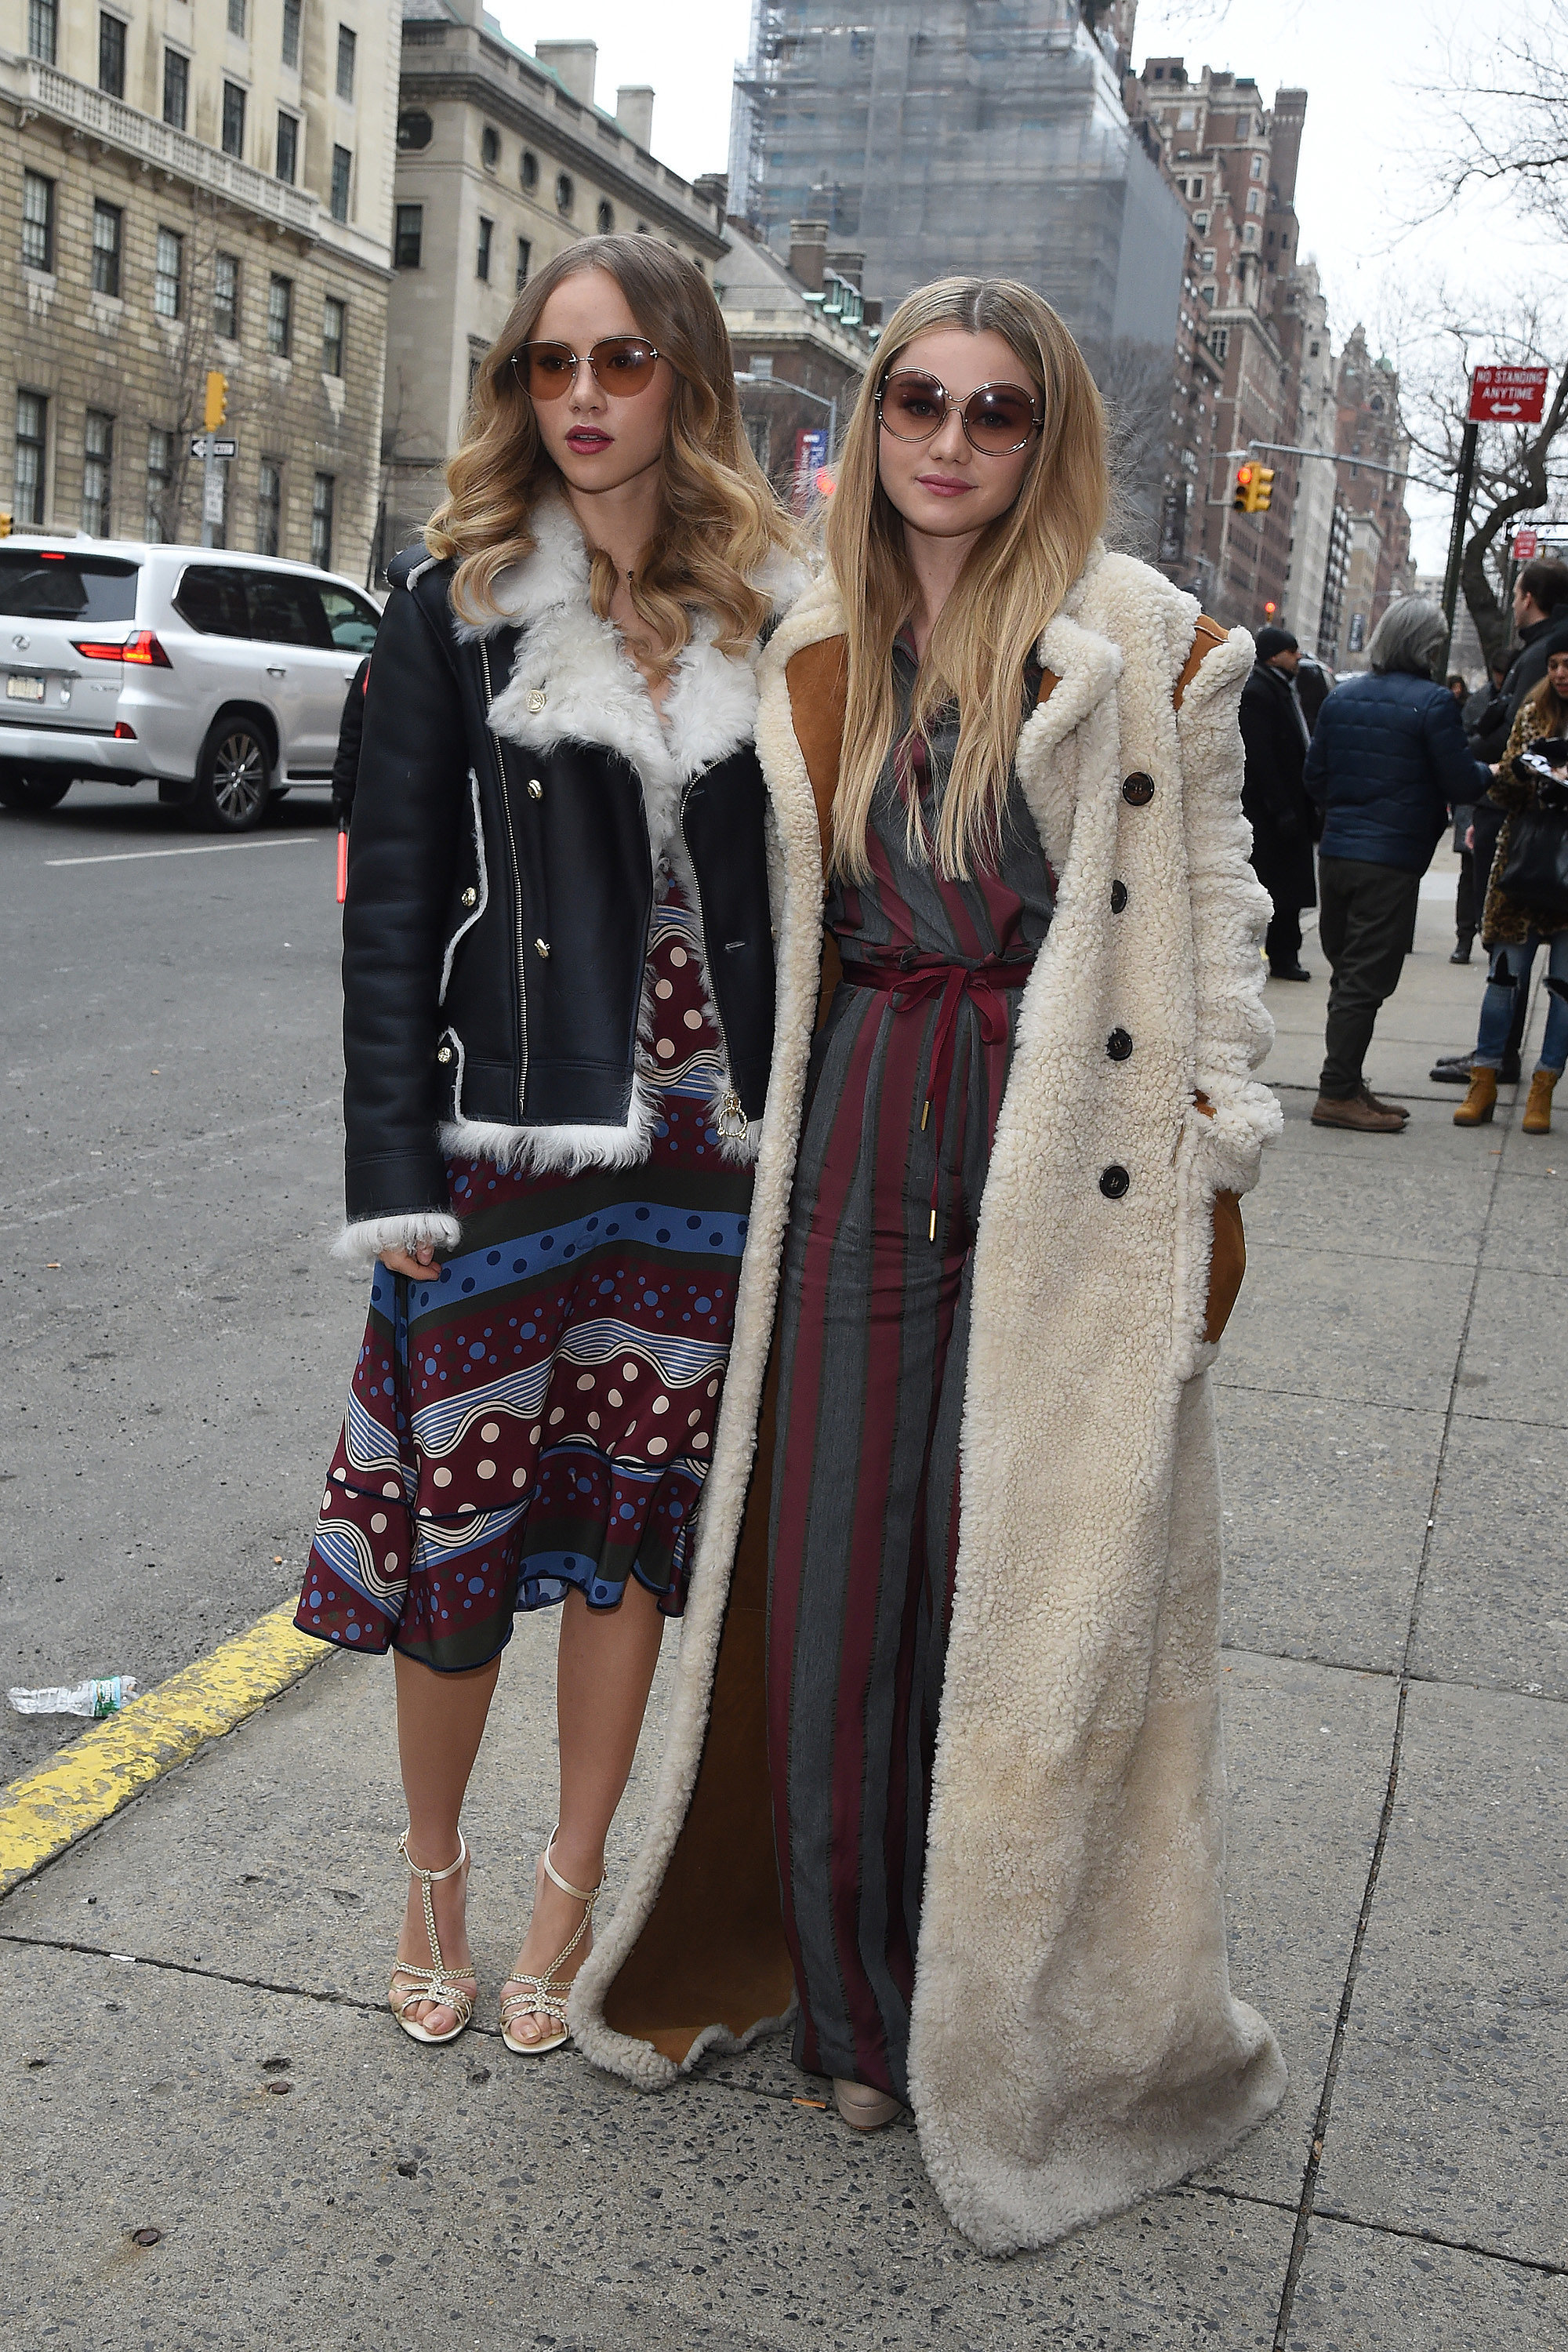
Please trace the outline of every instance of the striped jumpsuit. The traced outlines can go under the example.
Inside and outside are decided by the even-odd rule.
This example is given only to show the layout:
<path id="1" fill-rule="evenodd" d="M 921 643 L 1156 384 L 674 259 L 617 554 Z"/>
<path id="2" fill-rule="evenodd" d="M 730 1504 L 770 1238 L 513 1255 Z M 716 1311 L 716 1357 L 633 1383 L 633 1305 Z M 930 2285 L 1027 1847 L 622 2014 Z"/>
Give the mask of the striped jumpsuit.
<path id="1" fill-rule="evenodd" d="M 907 2051 L 932 1770 L 958 1534 L 958 1453 L 968 1341 L 972 1249 L 1023 985 L 1052 917 L 1054 881 L 1016 778 L 1010 787 L 996 870 L 948 883 L 906 846 L 907 793 L 919 790 L 929 835 L 957 739 L 955 710 L 933 729 L 930 749 L 900 740 L 884 770 L 868 826 L 869 883 L 833 883 L 826 909 L 846 971 L 814 1049 L 782 1276 L 780 1401 L 772 1504 L 768 1693 L 769 1758 L 785 1923 L 801 2005 L 794 2053 L 801 2066 L 908 2097 Z M 916 668 L 903 640 L 893 656 L 906 711 Z"/>

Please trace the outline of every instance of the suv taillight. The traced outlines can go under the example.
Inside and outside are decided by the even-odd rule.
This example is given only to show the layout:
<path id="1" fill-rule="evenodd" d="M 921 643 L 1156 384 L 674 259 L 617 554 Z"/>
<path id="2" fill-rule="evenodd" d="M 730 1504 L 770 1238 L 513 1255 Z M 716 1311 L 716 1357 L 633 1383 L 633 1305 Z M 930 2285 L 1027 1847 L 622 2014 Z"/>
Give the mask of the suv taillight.
<path id="1" fill-rule="evenodd" d="M 173 667 L 154 632 L 142 630 L 122 643 L 91 640 L 72 641 L 76 650 L 86 658 L 100 660 L 115 660 L 167 668 Z"/>

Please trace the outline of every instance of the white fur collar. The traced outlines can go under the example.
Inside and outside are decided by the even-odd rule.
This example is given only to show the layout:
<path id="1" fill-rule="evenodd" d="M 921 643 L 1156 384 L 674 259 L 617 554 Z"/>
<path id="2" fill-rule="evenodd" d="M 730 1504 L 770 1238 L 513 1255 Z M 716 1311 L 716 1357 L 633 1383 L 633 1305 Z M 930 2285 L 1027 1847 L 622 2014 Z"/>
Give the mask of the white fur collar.
<path id="1" fill-rule="evenodd" d="M 682 789 L 698 774 L 752 740 L 757 698 L 755 646 L 746 657 L 727 657 L 713 644 L 718 624 L 705 614 L 679 659 L 660 716 L 612 624 L 594 614 L 589 597 L 590 557 L 581 530 L 565 500 L 557 496 L 542 500 L 532 517 L 535 551 L 497 582 L 500 621 L 460 632 L 471 638 L 510 622 L 522 629 L 510 679 L 492 703 L 489 719 L 498 735 L 541 752 L 563 740 L 602 744 L 622 754 L 640 775 L 652 852 L 657 862 L 672 840 Z M 801 576 L 787 561 L 773 560 L 756 583 L 777 600 L 788 598 Z"/>

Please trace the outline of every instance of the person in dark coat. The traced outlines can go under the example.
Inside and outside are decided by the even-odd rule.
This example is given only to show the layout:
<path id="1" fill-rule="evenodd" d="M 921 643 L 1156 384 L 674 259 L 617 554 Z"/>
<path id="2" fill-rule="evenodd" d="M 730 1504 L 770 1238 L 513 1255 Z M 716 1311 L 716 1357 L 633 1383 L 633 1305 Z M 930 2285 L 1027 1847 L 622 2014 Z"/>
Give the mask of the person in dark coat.
<path id="1" fill-rule="evenodd" d="M 1506 688 L 1507 677 L 1520 648 L 1512 646 L 1493 656 L 1488 665 L 1488 687 L 1471 698 L 1464 712 L 1465 733 L 1475 756 L 1489 765 L 1500 759 L 1510 727 L 1509 712 L 1510 698 Z"/>
<path id="2" fill-rule="evenodd" d="M 338 743 L 331 773 L 331 812 L 338 828 L 346 830 L 350 824 L 357 781 L 364 706 L 370 670 L 369 655 L 359 663 L 347 692 L 341 720 Z"/>
<path id="3" fill-rule="evenodd" d="M 1550 655 L 1568 647 L 1568 564 L 1555 558 L 1537 558 L 1524 564 L 1518 574 L 1513 593 L 1513 614 L 1520 646 L 1505 678 L 1502 690 L 1507 702 L 1506 740 L 1522 706 L 1545 677 Z"/>
<path id="4" fill-rule="evenodd" d="M 1250 863 L 1274 904 L 1265 944 L 1271 978 L 1305 981 L 1311 976 L 1300 963 L 1300 910 L 1317 904 L 1312 841 L 1312 804 L 1302 782 L 1310 731 L 1296 698 L 1293 678 L 1300 657 L 1297 639 L 1285 630 L 1265 626 L 1255 637 L 1255 666 L 1241 695 L 1239 719 L 1246 761 L 1242 804 L 1254 834 Z"/>
<path id="5" fill-rule="evenodd" d="M 1310 655 L 1300 655 L 1299 658 L 1293 679 L 1296 698 L 1306 721 L 1309 736 L 1315 727 L 1318 715 L 1336 682 L 1332 674 L 1324 664 Z"/>
<path id="6" fill-rule="evenodd" d="M 1413 932 L 1420 884 L 1453 806 L 1480 799 L 1492 779 L 1466 746 L 1458 704 L 1431 671 L 1447 633 L 1437 605 L 1406 598 L 1389 606 L 1367 646 L 1372 671 L 1338 685 L 1321 712 L 1304 769 L 1306 787 L 1327 813 L 1320 853 L 1321 939 L 1332 968 L 1323 1066 L 1312 1122 L 1365 1132 L 1400 1132 L 1409 1113 L 1372 1095 L 1362 1075 L 1378 1010 L 1397 985 Z"/>

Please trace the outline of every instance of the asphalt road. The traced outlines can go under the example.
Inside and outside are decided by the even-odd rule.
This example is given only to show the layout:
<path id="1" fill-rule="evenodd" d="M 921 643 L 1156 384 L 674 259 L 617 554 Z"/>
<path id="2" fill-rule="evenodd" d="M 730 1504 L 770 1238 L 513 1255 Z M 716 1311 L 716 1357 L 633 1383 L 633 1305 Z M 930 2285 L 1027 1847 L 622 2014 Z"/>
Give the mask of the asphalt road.
<path id="1" fill-rule="evenodd" d="M 241 844 L 192 832 L 143 787 L 77 786 L 56 812 L 0 814 L 0 1016 L 7 1105 L 0 1191 L 0 1301 L 7 1352 L 0 1470 L 0 1689 L 127 1672 L 150 1686 L 296 1591 L 363 1313 L 363 1280 L 327 1256 L 341 1213 L 340 929 L 332 832 L 325 795 L 291 794 Z M 80 1727 L 68 1719 L 17 1717 L 0 1700 L 0 1783 L 11 1780 Z"/>

